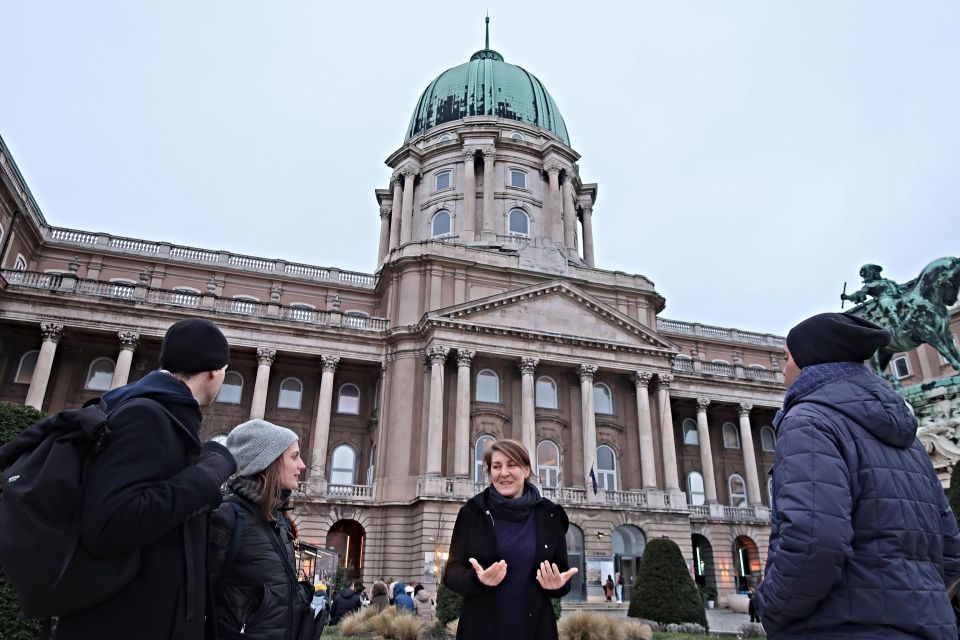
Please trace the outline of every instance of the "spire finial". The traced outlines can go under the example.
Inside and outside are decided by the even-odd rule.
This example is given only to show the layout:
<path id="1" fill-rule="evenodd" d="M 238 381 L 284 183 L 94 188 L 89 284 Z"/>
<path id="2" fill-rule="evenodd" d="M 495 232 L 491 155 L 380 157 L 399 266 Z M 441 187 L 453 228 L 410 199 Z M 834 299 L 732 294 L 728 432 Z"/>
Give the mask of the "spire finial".
<path id="1" fill-rule="evenodd" d="M 490 20 L 488 12 L 485 20 L 486 26 L 486 30 L 485 49 L 490 50 L 490 41 L 489 26 Z"/>

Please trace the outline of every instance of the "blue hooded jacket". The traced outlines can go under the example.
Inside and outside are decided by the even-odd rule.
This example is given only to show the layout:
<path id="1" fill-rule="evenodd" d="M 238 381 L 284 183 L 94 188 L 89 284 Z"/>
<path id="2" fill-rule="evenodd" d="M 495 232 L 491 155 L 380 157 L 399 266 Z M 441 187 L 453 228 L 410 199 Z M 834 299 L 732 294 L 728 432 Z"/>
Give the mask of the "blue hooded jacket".
<path id="1" fill-rule="evenodd" d="M 394 599 L 394 603 L 400 611 L 404 611 L 415 612 L 415 607 L 412 599 L 405 591 L 405 585 L 401 582 L 397 582 L 394 586 L 393 595 Z"/>
<path id="2" fill-rule="evenodd" d="M 960 532 L 925 449 L 916 437 L 917 423 L 907 404 L 882 379 L 860 363 L 832 363 L 805 367 L 786 395 L 783 410 L 774 421 L 778 437 L 773 471 L 773 522 L 765 577 L 755 596 L 763 623 L 770 639 L 903 639 L 956 640 L 958 631 L 946 588 L 960 577 Z"/>

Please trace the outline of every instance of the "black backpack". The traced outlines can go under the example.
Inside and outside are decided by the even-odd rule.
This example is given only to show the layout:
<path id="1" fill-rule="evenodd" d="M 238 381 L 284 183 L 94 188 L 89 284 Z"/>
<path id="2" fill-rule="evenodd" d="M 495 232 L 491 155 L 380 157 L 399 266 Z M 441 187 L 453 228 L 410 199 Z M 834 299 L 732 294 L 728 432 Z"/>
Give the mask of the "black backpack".
<path id="1" fill-rule="evenodd" d="M 84 487 L 90 465 L 109 442 L 109 411 L 103 399 L 88 401 L 82 408 L 65 410 L 41 420 L 29 427 L 0 449 L 0 569 L 17 594 L 24 616 L 41 618 L 65 615 L 88 608 L 112 597 L 131 581 L 139 568 L 139 550 L 108 556 L 96 556 L 80 540 L 81 511 L 84 504 Z M 154 403 L 163 408 L 159 403 L 143 398 L 129 401 Z"/>

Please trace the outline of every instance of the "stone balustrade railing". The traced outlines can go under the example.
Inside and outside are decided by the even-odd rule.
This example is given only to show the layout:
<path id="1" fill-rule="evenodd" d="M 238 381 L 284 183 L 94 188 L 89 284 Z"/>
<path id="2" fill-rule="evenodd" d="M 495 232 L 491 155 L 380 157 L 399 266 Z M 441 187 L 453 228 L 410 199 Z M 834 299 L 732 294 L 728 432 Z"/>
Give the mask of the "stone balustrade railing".
<path id="1" fill-rule="evenodd" d="M 785 344 L 785 338 L 769 334 L 763 334 L 713 326 L 661 318 L 657 318 L 657 330 L 668 334 L 672 333 L 690 336 L 697 336 L 768 347 L 783 348 Z"/>
<path id="2" fill-rule="evenodd" d="M 373 496 L 373 487 L 370 485 L 329 484 L 328 484 L 324 492 L 326 497 L 344 499 L 372 500 Z"/>
<path id="3" fill-rule="evenodd" d="M 330 281 L 345 285 L 369 289 L 375 287 L 376 277 L 370 274 L 287 262 L 237 254 L 142 240 L 54 227 L 45 227 L 47 241 L 52 244 L 86 247 L 90 249 L 137 255 L 153 259 L 164 258 L 174 261 L 230 268 L 267 274 L 283 274 L 291 277 L 319 281 Z"/>
<path id="4" fill-rule="evenodd" d="M 300 322 L 325 327 L 337 327 L 356 330 L 382 332 L 389 328 L 389 320 L 361 315 L 349 315 L 334 311 L 326 311 L 239 299 L 218 297 L 179 290 L 154 289 L 122 282 L 79 279 L 70 274 L 55 274 L 10 270 L 0 270 L 8 286 L 108 299 L 135 301 L 153 305 L 168 305 L 209 311 L 213 313 L 225 313 L 242 315 L 260 319 Z"/>
<path id="5" fill-rule="evenodd" d="M 705 374 L 734 377 L 734 368 L 728 364 L 709 362 L 701 362 L 701 371 Z"/>

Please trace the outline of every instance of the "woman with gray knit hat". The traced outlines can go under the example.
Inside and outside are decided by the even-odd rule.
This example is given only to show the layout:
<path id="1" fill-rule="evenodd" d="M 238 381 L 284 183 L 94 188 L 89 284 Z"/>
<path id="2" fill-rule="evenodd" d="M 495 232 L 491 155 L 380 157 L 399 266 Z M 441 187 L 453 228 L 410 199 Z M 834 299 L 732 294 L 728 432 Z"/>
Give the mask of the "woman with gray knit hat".
<path id="1" fill-rule="evenodd" d="M 288 517 L 287 501 L 305 467 L 300 455 L 298 437 L 292 430 L 261 420 L 251 420 L 234 428 L 227 436 L 226 446 L 237 461 L 237 475 L 229 481 L 223 504 L 212 513 L 209 538 L 209 572 L 214 612 L 215 638 L 232 638 L 241 637 L 257 640 L 295 640 L 312 635 L 313 619 L 306 593 L 299 587 L 295 568 L 294 545 L 296 529 Z"/>

